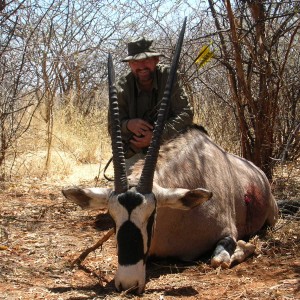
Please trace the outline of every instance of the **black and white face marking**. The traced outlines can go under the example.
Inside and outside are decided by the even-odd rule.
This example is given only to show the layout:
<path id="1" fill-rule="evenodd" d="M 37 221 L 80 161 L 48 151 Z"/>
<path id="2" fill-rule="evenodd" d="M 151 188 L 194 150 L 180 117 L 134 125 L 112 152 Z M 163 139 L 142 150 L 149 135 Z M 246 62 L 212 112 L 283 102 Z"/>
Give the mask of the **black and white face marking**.
<path id="1" fill-rule="evenodd" d="M 130 190 L 110 199 L 108 206 L 109 207 L 109 211 L 116 224 L 116 236 L 118 248 L 118 269 L 115 278 L 115 285 L 118 290 L 125 290 L 136 287 L 138 293 L 143 292 L 145 285 L 145 263 L 150 245 L 155 216 L 156 204 L 155 198 L 153 194 L 142 195 L 142 194 L 136 192 L 135 187 Z"/>

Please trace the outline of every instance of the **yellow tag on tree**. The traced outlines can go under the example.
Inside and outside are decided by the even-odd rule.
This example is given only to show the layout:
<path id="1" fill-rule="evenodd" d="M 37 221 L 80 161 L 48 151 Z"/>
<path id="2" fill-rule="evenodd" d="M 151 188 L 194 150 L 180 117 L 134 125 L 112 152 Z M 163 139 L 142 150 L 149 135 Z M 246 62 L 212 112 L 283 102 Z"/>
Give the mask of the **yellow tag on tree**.
<path id="1" fill-rule="evenodd" d="M 203 67 L 206 63 L 210 61 L 213 56 L 213 51 L 211 51 L 208 45 L 204 45 L 200 50 L 200 51 L 196 59 L 195 58 L 195 63 L 198 64 L 198 68 L 199 68 Z"/>

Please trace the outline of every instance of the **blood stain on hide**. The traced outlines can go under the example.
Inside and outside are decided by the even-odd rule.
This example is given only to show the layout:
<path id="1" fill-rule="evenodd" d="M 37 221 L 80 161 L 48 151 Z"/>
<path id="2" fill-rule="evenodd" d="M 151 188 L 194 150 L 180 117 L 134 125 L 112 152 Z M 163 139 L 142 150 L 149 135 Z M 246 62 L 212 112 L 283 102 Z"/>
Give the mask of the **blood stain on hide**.
<path id="1" fill-rule="evenodd" d="M 262 193 L 262 191 L 255 185 L 253 184 L 249 186 L 248 187 L 244 196 L 244 201 L 247 207 L 247 220 L 246 222 L 247 226 L 247 230 L 250 235 L 252 233 L 262 226 L 264 225 L 260 223 L 264 220 L 267 212 L 267 204 Z"/>

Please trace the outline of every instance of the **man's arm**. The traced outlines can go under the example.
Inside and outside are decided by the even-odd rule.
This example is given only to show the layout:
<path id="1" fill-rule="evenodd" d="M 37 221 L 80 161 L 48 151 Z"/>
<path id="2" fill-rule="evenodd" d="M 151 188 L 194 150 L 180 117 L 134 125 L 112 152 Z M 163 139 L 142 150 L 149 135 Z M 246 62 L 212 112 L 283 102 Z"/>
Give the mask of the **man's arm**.
<path id="1" fill-rule="evenodd" d="M 128 99 L 132 99 L 132 94 L 130 94 L 130 91 L 126 89 L 124 90 L 122 86 L 118 85 L 118 95 L 119 115 L 121 126 L 121 131 L 122 139 L 125 144 L 125 149 L 129 149 L 135 153 L 140 152 L 144 148 L 148 147 L 150 143 L 152 138 L 152 134 L 153 126 L 145 120 L 138 118 L 130 118 L 131 114 L 130 113 L 130 109 L 135 109 L 132 107 L 133 103 L 128 103 Z"/>
<path id="2" fill-rule="evenodd" d="M 167 121 L 164 129 L 163 136 L 162 135 L 163 140 L 168 140 L 175 137 L 179 133 L 183 131 L 187 126 L 192 125 L 193 121 L 194 111 L 193 113 L 193 108 L 189 101 L 185 91 L 181 85 L 180 81 L 175 81 L 171 98 L 171 103 L 169 115 L 170 116 Z"/>

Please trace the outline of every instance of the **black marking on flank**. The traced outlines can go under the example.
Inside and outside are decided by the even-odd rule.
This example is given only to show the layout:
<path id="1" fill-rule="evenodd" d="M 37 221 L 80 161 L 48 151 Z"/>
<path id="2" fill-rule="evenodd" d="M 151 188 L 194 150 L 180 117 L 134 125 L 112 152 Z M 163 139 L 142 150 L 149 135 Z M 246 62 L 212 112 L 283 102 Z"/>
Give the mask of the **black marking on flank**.
<path id="1" fill-rule="evenodd" d="M 142 259 L 144 259 L 144 253 L 143 240 L 142 235 L 139 229 L 135 224 L 128 220 L 123 223 L 119 230 L 117 235 L 118 251 L 118 261 L 120 265 L 134 265 Z"/>
<path id="2" fill-rule="evenodd" d="M 142 195 L 135 193 L 131 191 L 127 191 L 126 193 L 119 195 L 118 200 L 120 204 L 124 207 L 125 207 L 128 212 L 129 216 L 130 216 L 132 211 L 143 202 L 143 198 Z"/>

